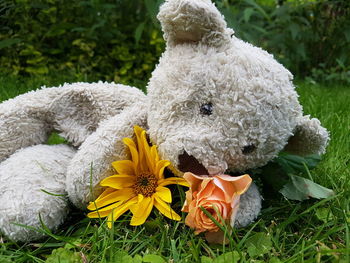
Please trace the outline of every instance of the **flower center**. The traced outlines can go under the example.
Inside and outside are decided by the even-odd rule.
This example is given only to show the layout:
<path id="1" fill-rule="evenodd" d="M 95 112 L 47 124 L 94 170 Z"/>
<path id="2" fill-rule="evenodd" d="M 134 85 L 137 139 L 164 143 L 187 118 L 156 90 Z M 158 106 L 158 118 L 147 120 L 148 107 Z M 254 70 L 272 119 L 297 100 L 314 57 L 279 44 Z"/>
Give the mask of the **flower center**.
<path id="1" fill-rule="evenodd" d="M 133 187 L 135 194 L 140 194 L 147 197 L 151 196 L 152 194 L 156 192 L 156 189 L 158 185 L 157 182 L 157 178 L 151 173 L 146 172 L 139 174 L 136 178 L 136 182 Z"/>

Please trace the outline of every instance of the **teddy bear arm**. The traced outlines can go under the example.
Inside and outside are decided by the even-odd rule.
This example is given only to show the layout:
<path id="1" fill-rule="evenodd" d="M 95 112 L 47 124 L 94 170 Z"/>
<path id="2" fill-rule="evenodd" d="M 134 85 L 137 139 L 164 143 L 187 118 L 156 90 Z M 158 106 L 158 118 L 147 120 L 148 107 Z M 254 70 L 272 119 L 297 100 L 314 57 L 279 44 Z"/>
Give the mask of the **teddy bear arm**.
<path id="1" fill-rule="evenodd" d="M 245 227 L 252 223 L 258 216 L 261 210 L 261 206 L 262 198 L 256 185 L 256 184 L 252 183 L 249 189 L 240 198 L 240 202 L 238 210 L 234 218 L 234 222 L 230 222 L 232 223 L 230 224 L 237 228 Z"/>
<path id="2" fill-rule="evenodd" d="M 74 205 L 81 209 L 85 209 L 88 202 L 96 199 L 102 190 L 98 183 L 103 179 L 116 173 L 112 167 L 111 163 L 115 161 L 129 159 L 126 147 L 121 140 L 126 137 L 132 138 L 134 133 L 133 127 L 136 125 L 146 128 L 146 102 L 136 104 L 127 108 L 120 114 L 109 119 L 102 123 L 98 129 L 93 134 L 88 137 L 72 160 L 68 168 L 66 184 L 66 188 L 70 199 Z"/>
<path id="3" fill-rule="evenodd" d="M 100 82 L 98 83 L 80 83 L 66 84 L 60 87 L 44 88 L 21 95 L 0 104 L 0 161 L 4 160 L 12 154 L 18 149 L 46 142 L 51 132 L 55 130 L 72 144 L 78 146 L 91 134 L 95 131 L 100 122 L 123 111 L 124 108 L 137 103 L 145 97 L 141 90 L 127 86 Z"/>
<path id="4" fill-rule="evenodd" d="M 290 153 L 299 155 L 318 154 L 324 154 L 327 144 L 329 140 L 329 134 L 327 130 L 323 127 L 318 119 L 314 118 L 310 119 L 310 116 L 303 116 L 298 120 L 298 124 L 295 129 L 294 134 L 289 140 L 284 150 Z"/>
<path id="5" fill-rule="evenodd" d="M 67 86 L 67 91 L 62 93 L 52 104 L 50 111 L 53 118 L 53 125 L 55 130 L 59 131 L 62 136 L 75 146 L 81 145 L 85 140 L 89 136 L 98 128 L 101 122 L 113 116 L 120 114 L 124 109 L 145 99 L 145 94 L 140 90 L 136 88 L 119 84 L 98 82 L 99 83 L 79 83 L 69 84 L 62 87 Z"/>
<path id="6" fill-rule="evenodd" d="M 37 144 L 43 143 L 47 140 L 48 136 L 52 129 L 50 123 L 46 121 L 49 106 L 51 102 L 58 94 L 58 89 L 43 89 L 41 90 L 27 93 L 19 96 L 13 99 L 10 99 L 0 104 L 0 161 L 4 160 L 17 150 L 21 148 Z"/>

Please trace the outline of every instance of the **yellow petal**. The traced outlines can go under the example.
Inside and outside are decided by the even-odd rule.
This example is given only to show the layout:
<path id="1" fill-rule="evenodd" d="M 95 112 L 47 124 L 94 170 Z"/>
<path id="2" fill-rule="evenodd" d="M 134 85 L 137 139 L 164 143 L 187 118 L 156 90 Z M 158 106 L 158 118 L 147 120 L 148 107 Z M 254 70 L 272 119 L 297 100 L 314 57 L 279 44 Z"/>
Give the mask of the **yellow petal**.
<path id="1" fill-rule="evenodd" d="M 152 172 L 158 177 L 156 178 L 163 179 L 164 177 L 164 169 L 171 164 L 170 161 L 166 160 L 161 160 L 159 161 L 158 161 L 155 167 L 155 170 Z"/>
<path id="2" fill-rule="evenodd" d="M 143 132 L 145 135 L 145 131 L 141 128 L 138 126 L 134 126 L 134 131 L 136 136 L 136 140 L 139 157 L 139 165 L 138 169 L 141 171 L 148 171 L 148 167 L 146 159 L 146 153 L 147 149 L 146 146 L 148 146 L 147 140 L 146 140 L 144 135 L 143 137 Z"/>
<path id="3" fill-rule="evenodd" d="M 151 150 L 151 148 L 148 143 L 145 130 L 141 134 L 141 140 L 140 145 L 143 149 L 144 155 L 144 161 L 145 171 L 153 171 L 153 169 L 155 166 L 155 161 L 152 157 Z"/>
<path id="4" fill-rule="evenodd" d="M 108 216 L 108 214 L 112 212 L 113 209 L 119 206 L 124 203 L 124 201 L 120 201 L 118 202 L 113 204 L 98 210 L 93 212 L 88 213 L 87 217 L 88 216 L 90 218 L 102 218 Z"/>
<path id="5" fill-rule="evenodd" d="M 157 150 L 157 148 L 154 144 L 151 148 L 151 157 L 155 162 L 156 163 L 160 160 Z"/>
<path id="6" fill-rule="evenodd" d="M 145 130 L 140 127 L 141 126 L 135 125 L 134 128 L 134 132 L 136 136 L 136 138 L 140 138 L 139 139 L 143 136 L 141 136 L 144 131 Z"/>
<path id="7" fill-rule="evenodd" d="M 132 161 L 128 160 L 119 160 L 121 161 L 116 161 L 112 163 L 113 168 L 115 169 L 118 174 L 123 174 L 134 175 L 135 173 L 135 169 L 134 164 Z"/>
<path id="8" fill-rule="evenodd" d="M 96 212 L 91 212 L 87 214 L 87 217 L 92 218 L 102 218 L 107 217 L 110 213 L 112 211 L 102 211 L 104 212 L 94 211 Z"/>
<path id="9" fill-rule="evenodd" d="M 134 197 L 126 202 L 122 205 L 114 209 L 113 212 L 108 215 L 107 220 L 107 224 L 108 228 L 112 228 L 112 223 L 117 220 L 120 216 L 128 210 L 129 210 L 130 206 L 135 205 L 133 204 L 137 203 L 137 197 Z"/>
<path id="10" fill-rule="evenodd" d="M 139 154 L 139 168 L 141 172 L 150 171 L 151 167 L 154 167 L 154 160 L 151 158 L 150 147 L 147 140 L 146 131 L 141 128 L 138 126 L 134 126 L 134 130 L 135 132 L 136 138 Z"/>
<path id="11" fill-rule="evenodd" d="M 161 186 L 165 186 L 173 184 L 176 184 L 184 186 L 189 187 L 189 183 L 184 179 L 179 177 L 171 177 L 169 178 L 168 178 L 158 181 L 158 185 Z"/>
<path id="12" fill-rule="evenodd" d="M 138 167 L 139 160 L 137 147 L 136 146 L 133 140 L 129 138 L 124 138 L 123 140 L 124 144 L 128 146 L 129 149 L 131 154 L 132 160 L 135 166 L 135 168 Z"/>
<path id="13" fill-rule="evenodd" d="M 156 189 L 156 191 L 155 195 L 156 195 L 164 201 L 168 203 L 171 203 L 172 201 L 171 191 L 167 188 L 162 186 L 158 186 Z"/>
<path id="14" fill-rule="evenodd" d="M 115 191 L 116 190 L 112 188 L 109 188 L 105 189 L 103 193 L 94 201 L 96 201 L 101 199 L 107 195 Z"/>
<path id="15" fill-rule="evenodd" d="M 118 201 L 124 201 L 129 199 L 135 196 L 135 194 L 132 188 L 124 188 L 126 189 L 117 190 L 99 199 L 99 198 L 94 202 L 90 202 L 89 206 L 87 208 L 90 210 L 95 210 Z"/>
<path id="16" fill-rule="evenodd" d="M 171 164 L 172 165 L 170 165 L 167 167 L 175 176 L 179 177 L 183 177 L 184 173 L 180 171 L 175 167 Z"/>
<path id="17" fill-rule="evenodd" d="M 145 222 L 152 210 L 153 206 L 153 197 L 144 197 L 141 202 L 136 203 L 138 204 L 132 205 L 135 207 L 136 205 L 137 209 L 132 209 L 133 215 L 133 216 L 131 220 L 130 225 L 134 226 L 141 225 Z"/>
<path id="18" fill-rule="evenodd" d="M 138 204 L 141 203 L 144 197 L 142 194 L 138 194 L 137 199 L 138 197 L 137 201 L 138 202 L 134 205 L 130 207 L 130 211 L 134 214 L 137 210 L 138 208 Z"/>
<path id="19" fill-rule="evenodd" d="M 123 204 L 124 202 L 125 204 L 125 200 L 121 201 L 119 201 L 117 202 L 102 208 L 98 209 L 99 212 L 110 211 L 110 212 L 115 208 Z"/>
<path id="20" fill-rule="evenodd" d="M 100 185 L 103 186 L 107 186 L 116 189 L 123 189 L 129 187 L 130 187 L 135 184 L 135 177 L 133 176 L 128 175 L 124 175 L 118 174 L 120 175 L 116 175 L 110 176 L 101 181 Z"/>
<path id="21" fill-rule="evenodd" d="M 180 221 L 181 219 L 181 217 L 166 203 L 156 196 L 155 195 L 154 205 L 159 211 L 161 213 L 167 217 L 173 220 Z"/>

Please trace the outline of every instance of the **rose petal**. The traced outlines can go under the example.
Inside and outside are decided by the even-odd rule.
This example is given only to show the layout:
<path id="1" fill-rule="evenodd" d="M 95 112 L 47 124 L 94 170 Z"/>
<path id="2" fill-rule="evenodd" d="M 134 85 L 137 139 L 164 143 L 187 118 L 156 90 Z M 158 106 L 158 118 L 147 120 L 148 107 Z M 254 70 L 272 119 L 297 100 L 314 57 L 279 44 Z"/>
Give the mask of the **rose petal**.
<path id="1" fill-rule="evenodd" d="M 195 234 L 198 234 L 202 232 L 218 232 L 220 228 L 212 221 L 216 221 L 220 223 L 228 221 L 234 222 L 239 205 L 240 195 L 244 193 L 249 187 L 252 181 L 249 175 L 245 175 L 234 177 L 224 174 L 211 177 L 207 176 L 201 176 L 201 177 L 191 173 L 185 173 L 184 178 L 190 183 L 190 189 L 186 193 L 186 201 L 181 211 L 188 212 L 185 222 L 186 224 L 195 230 Z M 215 238 L 209 234 L 212 242 L 221 243 L 225 240 L 216 235 Z M 207 210 L 211 215 L 214 220 L 211 219 L 201 208 L 201 207 Z"/>
<path id="2" fill-rule="evenodd" d="M 207 200 L 212 200 L 221 201 L 226 199 L 225 194 L 222 190 L 218 188 L 214 188 L 212 192 L 211 196 L 207 197 Z"/>
<path id="3" fill-rule="evenodd" d="M 202 185 L 201 183 L 201 188 L 198 192 L 196 198 L 201 199 L 207 199 L 213 195 L 213 191 L 215 190 L 215 185 L 212 180 L 203 180 Z"/>
<path id="4" fill-rule="evenodd" d="M 247 174 L 245 174 L 241 176 L 236 176 L 236 177 L 224 174 L 216 176 L 220 179 L 224 181 L 230 182 L 234 182 L 235 192 L 238 194 L 242 194 L 246 191 L 247 191 L 252 181 L 251 177 Z"/>
<path id="5" fill-rule="evenodd" d="M 187 173 L 184 173 L 183 177 L 190 185 L 190 189 L 192 189 L 192 191 L 197 191 L 200 187 L 202 182 L 205 177 L 201 177 L 194 174 L 190 172 L 185 172 Z"/>

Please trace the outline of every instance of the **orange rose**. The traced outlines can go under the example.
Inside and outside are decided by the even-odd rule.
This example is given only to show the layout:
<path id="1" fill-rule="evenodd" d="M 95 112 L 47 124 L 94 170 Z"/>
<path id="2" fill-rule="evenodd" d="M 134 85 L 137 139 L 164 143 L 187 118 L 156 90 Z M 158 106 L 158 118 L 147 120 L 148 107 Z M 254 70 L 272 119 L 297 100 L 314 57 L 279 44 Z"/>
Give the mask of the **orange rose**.
<path id="1" fill-rule="evenodd" d="M 238 208 L 240 195 L 244 193 L 249 187 L 252 181 L 251 177 L 246 174 L 241 176 L 235 177 L 223 174 L 210 177 L 208 176 L 198 176 L 189 172 L 184 174 L 184 177 L 190 185 L 190 190 L 186 192 L 186 200 L 182 210 L 183 211 L 188 213 L 185 222 L 188 226 L 194 229 L 196 234 L 203 232 L 217 232 L 220 228 L 202 211 L 201 207 L 207 210 L 213 217 L 216 220 L 222 224 L 221 218 L 225 221 L 233 217 L 233 221 Z"/>

